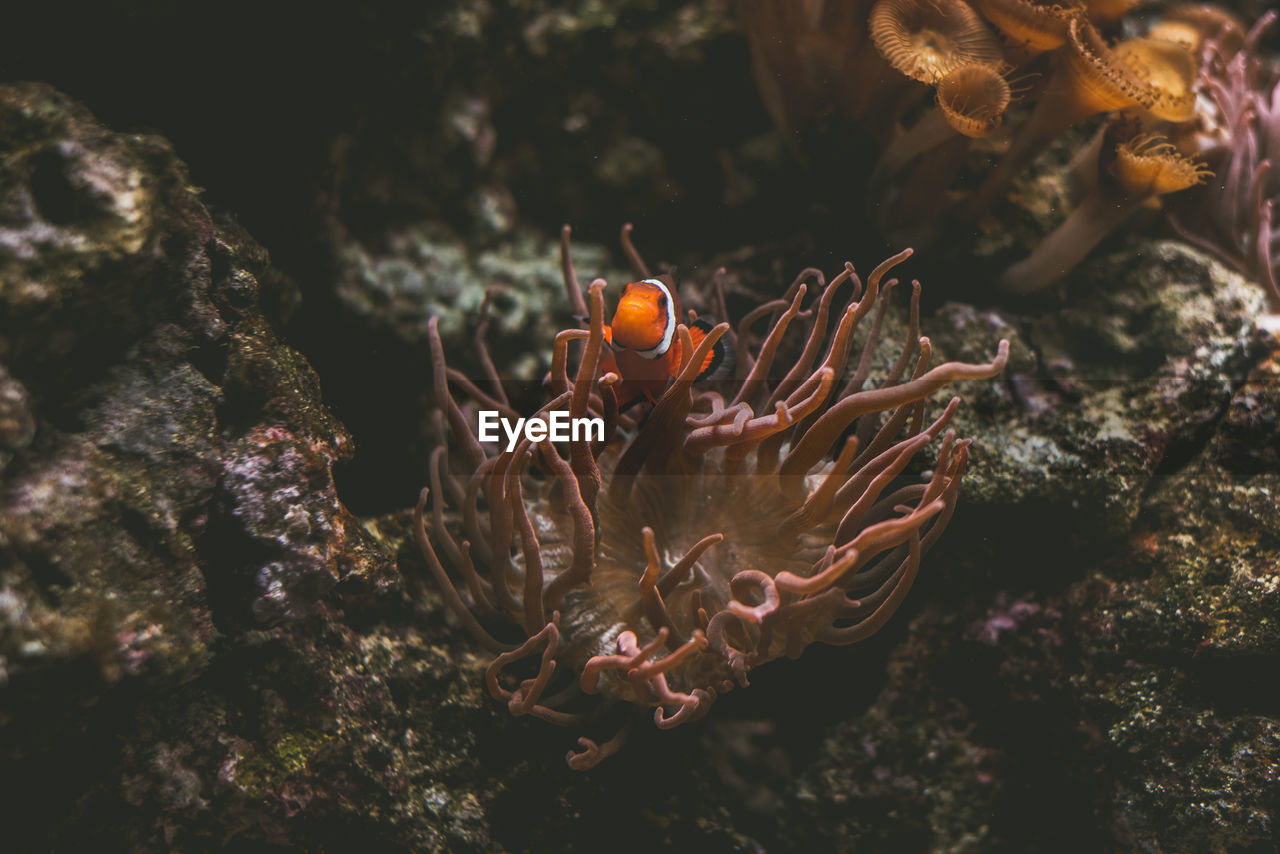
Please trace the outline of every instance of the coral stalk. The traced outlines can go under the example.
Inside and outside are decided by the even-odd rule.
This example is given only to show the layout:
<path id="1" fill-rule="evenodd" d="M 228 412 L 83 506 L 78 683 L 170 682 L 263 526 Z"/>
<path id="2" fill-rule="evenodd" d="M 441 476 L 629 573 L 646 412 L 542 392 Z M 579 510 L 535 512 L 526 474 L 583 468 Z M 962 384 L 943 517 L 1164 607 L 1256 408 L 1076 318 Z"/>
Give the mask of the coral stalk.
<path id="1" fill-rule="evenodd" d="M 1170 144 L 1153 135 L 1135 133 L 1130 122 L 1115 122 L 1107 133 L 1114 150 L 1109 158 L 1102 158 L 1099 177 L 1088 194 L 1063 223 L 1039 243 L 1029 257 L 1007 269 L 1002 278 L 1002 286 L 1011 292 L 1026 293 L 1047 288 L 1076 266 L 1102 239 L 1140 207 L 1162 195 L 1180 191 L 1201 182 L 1208 173 L 1200 164 L 1179 154 Z"/>

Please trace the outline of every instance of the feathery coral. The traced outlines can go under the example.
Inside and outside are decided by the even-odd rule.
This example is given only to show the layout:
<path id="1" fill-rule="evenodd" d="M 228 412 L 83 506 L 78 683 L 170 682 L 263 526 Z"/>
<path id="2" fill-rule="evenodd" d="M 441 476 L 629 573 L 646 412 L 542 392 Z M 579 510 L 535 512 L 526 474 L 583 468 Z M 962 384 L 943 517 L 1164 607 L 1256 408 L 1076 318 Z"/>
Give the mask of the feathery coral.
<path id="1" fill-rule="evenodd" d="M 879 0 L 872 9 L 868 24 L 870 35 L 876 46 L 894 68 L 913 79 L 930 84 L 958 68 L 971 63 L 997 65 L 1003 61 L 998 43 L 970 7 L 960 0 Z"/>
<path id="2" fill-rule="evenodd" d="M 1070 127 L 1099 114 L 1139 116 L 1147 131 L 1164 133 L 1182 146 L 1184 130 L 1168 127 L 1192 118 L 1196 108 L 1197 47 L 1206 37 L 1233 44 L 1241 38 L 1234 17 L 1211 6 L 1185 4 L 1170 9 L 1146 37 L 1130 38 L 1113 45 L 1105 37 L 1136 4 L 1128 0 L 877 0 L 860 28 L 857 13 L 866 4 L 811 0 L 785 13 L 781 0 L 739 0 L 761 89 L 772 112 L 781 112 L 773 99 L 787 92 L 787 123 L 778 123 L 795 145 L 803 141 L 795 130 L 808 119 L 822 130 L 833 113 L 858 124 L 875 149 L 865 188 L 870 216 L 892 241 L 927 242 L 971 233 L 961 225 L 975 222 L 1002 196 L 1021 171 Z M 993 167 L 973 181 L 962 178 L 974 164 L 973 149 L 962 137 L 982 138 L 1002 127 L 1014 97 L 1025 97 L 1035 105 L 1026 119 L 1011 129 L 1009 146 Z M 1076 159 L 1085 184 L 1089 184 L 1097 137 Z M 922 83 L 936 88 L 934 106 L 924 108 Z M 800 72 L 821 65 L 826 75 Z M 849 163 L 863 159 L 860 150 L 847 157 Z"/>
<path id="3" fill-rule="evenodd" d="M 1012 97 L 1011 89 L 998 67 L 986 65 L 973 64 L 961 67 L 940 79 L 936 87 L 938 108 L 952 128 L 963 135 L 976 138 L 988 136 L 998 129 Z"/>

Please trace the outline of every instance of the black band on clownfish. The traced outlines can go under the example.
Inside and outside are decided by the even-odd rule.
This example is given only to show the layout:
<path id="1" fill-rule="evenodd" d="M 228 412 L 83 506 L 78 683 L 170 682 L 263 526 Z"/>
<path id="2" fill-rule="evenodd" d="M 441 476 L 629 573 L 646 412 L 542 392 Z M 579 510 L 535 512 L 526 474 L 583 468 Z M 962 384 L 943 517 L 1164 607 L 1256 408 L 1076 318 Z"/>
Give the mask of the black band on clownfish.
<path id="1" fill-rule="evenodd" d="M 732 376 L 736 363 L 735 338 L 731 332 L 722 336 L 714 345 L 695 378 L 695 381 L 727 379 Z M 696 348 L 703 338 L 714 328 L 714 324 L 702 317 L 697 317 L 689 326 L 692 344 Z"/>

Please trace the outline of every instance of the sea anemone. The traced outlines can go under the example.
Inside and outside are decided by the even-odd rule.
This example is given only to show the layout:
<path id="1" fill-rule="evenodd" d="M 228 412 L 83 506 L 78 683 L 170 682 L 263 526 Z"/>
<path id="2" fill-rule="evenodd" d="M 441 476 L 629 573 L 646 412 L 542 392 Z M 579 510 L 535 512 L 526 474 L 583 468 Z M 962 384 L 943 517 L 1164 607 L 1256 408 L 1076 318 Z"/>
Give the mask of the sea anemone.
<path id="1" fill-rule="evenodd" d="M 1275 222 L 1275 208 L 1280 202 L 1280 172 L 1275 168 L 1280 155 L 1280 77 L 1258 56 L 1257 41 L 1278 16 L 1274 10 L 1263 15 L 1240 42 L 1229 26 L 1204 43 L 1199 85 L 1211 107 L 1199 116 L 1194 145 L 1219 176 L 1194 195 L 1173 222 L 1184 238 L 1214 252 L 1264 285 L 1272 311 L 1280 312 L 1280 229 Z"/>
<path id="2" fill-rule="evenodd" d="M 587 309 L 586 329 L 567 329 L 556 337 L 549 380 L 551 398 L 533 417 L 598 415 L 606 424 L 604 441 L 532 441 L 528 435 L 509 450 L 490 451 L 479 442 L 468 411 L 474 406 L 512 413 L 494 371 L 486 367 L 492 394 L 446 366 L 434 321 L 430 322 L 436 408 L 432 418 L 441 441 L 415 513 L 415 533 L 429 569 L 451 610 L 482 646 L 497 654 L 486 673 L 487 689 L 513 712 L 576 728 L 589 722 L 579 695 L 595 695 L 650 708 L 658 728 L 667 729 L 702 717 L 719 694 L 748 684 L 749 671 L 783 655 L 796 656 L 812 642 L 849 645 L 881 627 L 903 601 L 921 563 L 952 515 L 971 444 L 946 428 L 960 401 L 956 397 L 931 421 L 924 412 L 930 395 L 953 381 L 994 377 L 1008 361 L 1008 341 L 986 365 L 949 362 L 930 368 L 931 343 L 918 335 L 919 283 L 913 283 L 908 333 L 896 360 L 873 387 L 870 381 L 892 281 L 881 280 L 912 253 L 907 249 L 876 267 L 864 287 L 850 264 L 828 284 L 808 270 L 822 293 L 804 310 L 809 284 L 798 278 L 781 299 L 763 305 L 740 324 L 741 367 L 729 395 L 694 387 L 696 368 L 729 325 L 718 325 L 696 346 L 681 323 L 682 370 L 634 429 L 624 429 L 612 393 L 615 374 L 597 375 L 603 340 L 605 281 L 594 280 L 584 301 L 568 252 L 568 227 L 563 238 L 565 282 L 571 305 Z M 620 748 L 626 727 L 602 745 L 584 736 L 566 758 L 574 769 L 589 768 Z M 527 639 L 503 644 L 480 620 L 487 616 L 520 624 Z M 940 445 L 927 477 L 905 476 L 912 459 L 937 439 Z M 855 339 L 869 314 L 868 329 L 852 374 L 845 374 Z M 507 674 L 511 664 L 536 658 L 536 673 L 522 680 Z M 457 529 L 445 521 L 445 498 L 460 517 Z M 769 319 L 763 339 L 752 338 L 750 324 Z M 577 369 L 570 372 L 569 346 L 581 345 Z M 803 331 L 792 357 L 788 332 Z M 439 553 L 454 567 L 460 587 L 445 569 Z M 849 293 L 842 310 L 832 311 L 841 291 Z"/>

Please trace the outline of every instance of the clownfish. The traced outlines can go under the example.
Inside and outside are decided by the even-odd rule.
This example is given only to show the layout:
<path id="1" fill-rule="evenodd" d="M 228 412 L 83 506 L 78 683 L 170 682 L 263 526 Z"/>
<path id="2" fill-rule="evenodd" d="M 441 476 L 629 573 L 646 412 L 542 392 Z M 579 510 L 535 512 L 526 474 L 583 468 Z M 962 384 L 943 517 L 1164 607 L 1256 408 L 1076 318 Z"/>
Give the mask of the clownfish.
<path id="1" fill-rule="evenodd" d="M 669 380 L 679 373 L 683 346 L 676 332 L 681 313 L 672 281 L 665 276 L 625 284 L 611 322 L 604 327 L 604 338 L 608 345 L 601 358 L 601 372 L 614 371 L 621 379 L 613 388 L 620 410 L 646 399 L 653 403 L 663 394 Z M 732 352 L 726 335 L 714 345 L 702 364 L 696 379 L 703 380 L 732 370 Z M 689 325 L 689 332 L 695 349 L 714 326 L 700 317 Z"/>

